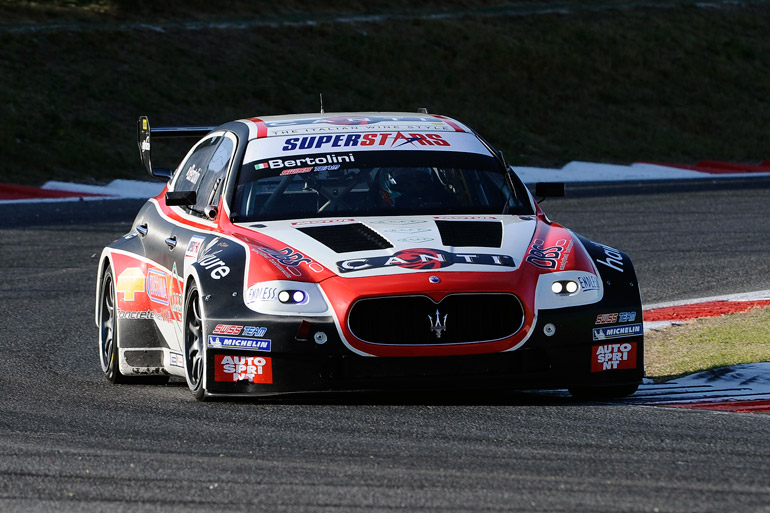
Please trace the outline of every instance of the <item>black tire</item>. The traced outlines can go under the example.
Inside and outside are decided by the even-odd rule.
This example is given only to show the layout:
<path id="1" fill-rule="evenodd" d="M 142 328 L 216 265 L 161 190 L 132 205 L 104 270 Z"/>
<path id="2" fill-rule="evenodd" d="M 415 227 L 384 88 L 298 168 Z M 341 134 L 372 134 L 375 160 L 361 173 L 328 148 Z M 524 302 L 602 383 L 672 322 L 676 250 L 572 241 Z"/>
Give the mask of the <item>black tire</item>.
<path id="1" fill-rule="evenodd" d="M 185 373 L 188 385 L 195 398 L 200 401 L 206 401 L 207 395 L 204 387 L 205 365 L 205 359 L 200 296 L 195 282 L 190 285 L 185 302 L 183 324 L 184 322 L 184 355 Z"/>
<path id="2" fill-rule="evenodd" d="M 99 347 L 101 368 L 106 378 L 113 384 L 129 383 L 128 377 L 120 373 L 118 359 L 117 304 L 115 282 L 111 269 L 108 268 L 104 273 L 100 289 L 99 308 Z"/>
<path id="3" fill-rule="evenodd" d="M 637 391 L 639 384 L 633 384 L 631 385 L 588 386 L 575 386 L 568 389 L 572 397 L 578 400 L 608 400 L 624 398 L 631 395 Z"/>

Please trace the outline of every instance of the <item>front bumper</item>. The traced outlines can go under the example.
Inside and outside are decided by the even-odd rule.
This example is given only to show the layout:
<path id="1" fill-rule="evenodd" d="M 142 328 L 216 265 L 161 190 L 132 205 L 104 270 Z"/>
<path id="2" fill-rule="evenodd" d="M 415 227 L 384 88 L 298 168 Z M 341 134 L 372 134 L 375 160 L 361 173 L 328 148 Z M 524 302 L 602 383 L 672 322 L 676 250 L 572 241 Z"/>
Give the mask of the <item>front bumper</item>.
<path id="1" fill-rule="evenodd" d="M 331 319 L 284 319 L 266 329 L 271 343 L 269 351 L 247 350 L 207 346 L 206 355 L 207 363 L 206 388 L 211 394 L 264 396 L 301 392 L 379 390 L 526 389 L 629 385 L 641 383 L 644 374 L 643 339 L 641 328 L 641 310 L 634 311 L 640 321 L 619 326 L 632 328 L 612 331 L 623 335 L 615 339 L 594 340 L 597 327 L 594 322 L 607 309 L 596 305 L 584 307 L 540 312 L 527 342 L 516 351 L 446 356 L 413 356 L 383 357 L 361 356 L 352 352 L 340 339 L 336 326 Z M 633 351 L 620 351 L 632 347 Z"/>

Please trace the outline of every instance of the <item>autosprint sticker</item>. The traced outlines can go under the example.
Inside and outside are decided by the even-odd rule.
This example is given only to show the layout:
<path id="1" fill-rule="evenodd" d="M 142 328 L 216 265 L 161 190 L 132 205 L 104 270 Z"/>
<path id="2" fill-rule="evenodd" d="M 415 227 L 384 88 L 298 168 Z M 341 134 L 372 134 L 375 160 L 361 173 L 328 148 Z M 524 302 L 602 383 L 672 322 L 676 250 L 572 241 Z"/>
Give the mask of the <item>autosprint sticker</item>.
<path id="1" fill-rule="evenodd" d="M 593 328 L 593 340 L 597 341 L 641 335 L 643 332 L 643 328 L 641 323 L 633 324 L 620 326 L 616 326 Z"/>
<path id="2" fill-rule="evenodd" d="M 630 369 L 635 369 L 637 359 L 636 355 L 637 349 L 637 343 L 624 343 L 608 344 L 593 346 L 592 353 L 591 372 L 599 372 L 611 370 Z"/>
<path id="3" fill-rule="evenodd" d="M 237 337 L 232 337 L 216 336 L 210 335 L 208 338 L 208 347 L 213 348 L 241 349 L 258 351 L 271 352 L 271 340 L 267 339 L 252 339 Z"/>

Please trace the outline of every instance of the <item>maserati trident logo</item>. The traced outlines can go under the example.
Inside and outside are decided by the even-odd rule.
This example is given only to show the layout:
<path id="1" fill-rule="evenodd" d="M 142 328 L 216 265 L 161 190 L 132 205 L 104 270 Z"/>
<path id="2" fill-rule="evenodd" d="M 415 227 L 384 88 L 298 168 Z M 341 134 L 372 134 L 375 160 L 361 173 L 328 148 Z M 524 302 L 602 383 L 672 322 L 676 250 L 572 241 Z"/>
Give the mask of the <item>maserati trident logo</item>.
<path id="1" fill-rule="evenodd" d="M 431 327 L 431 330 L 437 338 L 441 338 L 442 334 L 446 328 L 446 319 L 448 314 L 445 314 L 442 320 L 438 309 L 436 310 L 435 321 L 432 316 L 428 315 Z"/>

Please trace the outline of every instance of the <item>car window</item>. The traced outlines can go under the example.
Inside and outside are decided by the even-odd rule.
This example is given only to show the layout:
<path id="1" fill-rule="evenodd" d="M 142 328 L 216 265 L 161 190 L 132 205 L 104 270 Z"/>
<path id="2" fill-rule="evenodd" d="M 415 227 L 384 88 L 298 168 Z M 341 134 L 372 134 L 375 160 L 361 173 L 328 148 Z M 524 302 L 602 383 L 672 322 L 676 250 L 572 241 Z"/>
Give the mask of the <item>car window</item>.
<path id="1" fill-rule="evenodd" d="M 340 216 L 427 214 L 532 214 L 525 192 L 515 190 L 498 161 L 493 156 L 471 153 L 431 151 L 395 151 L 391 150 L 308 155 L 301 158 L 264 158 L 242 164 L 236 191 L 234 217 L 239 221 Z"/>
<path id="2" fill-rule="evenodd" d="M 221 140 L 221 137 L 210 137 L 200 142 L 179 169 L 174 186 L 174 191 L 189 191 L 198 190 L 202 175 Z"/>
<path id="3" fill-rule="evenodd" d="M 234 142 L 229 136 L 215 137 L 214 139 L 218 140 L 218 144 L 207 164 L 204 172 L 199 180 L 195 210 L 201 213 L 206 206 L 218 204 L 223 181 L 225 177 L 235 146 Z"/>
<path id="4" fill-rule="evenodd" d="M 188 211 L 202 216 L 205 207 L 209 205 L 217 205 L 219 197 L 218 192 L 224 179 L 235 148 L 235 143 L 232 136 L 226 135 L 218 135 L 201 140 L 179 169 L 174 186 L 174 191 L 196 191 L 196 203 Z"/>

